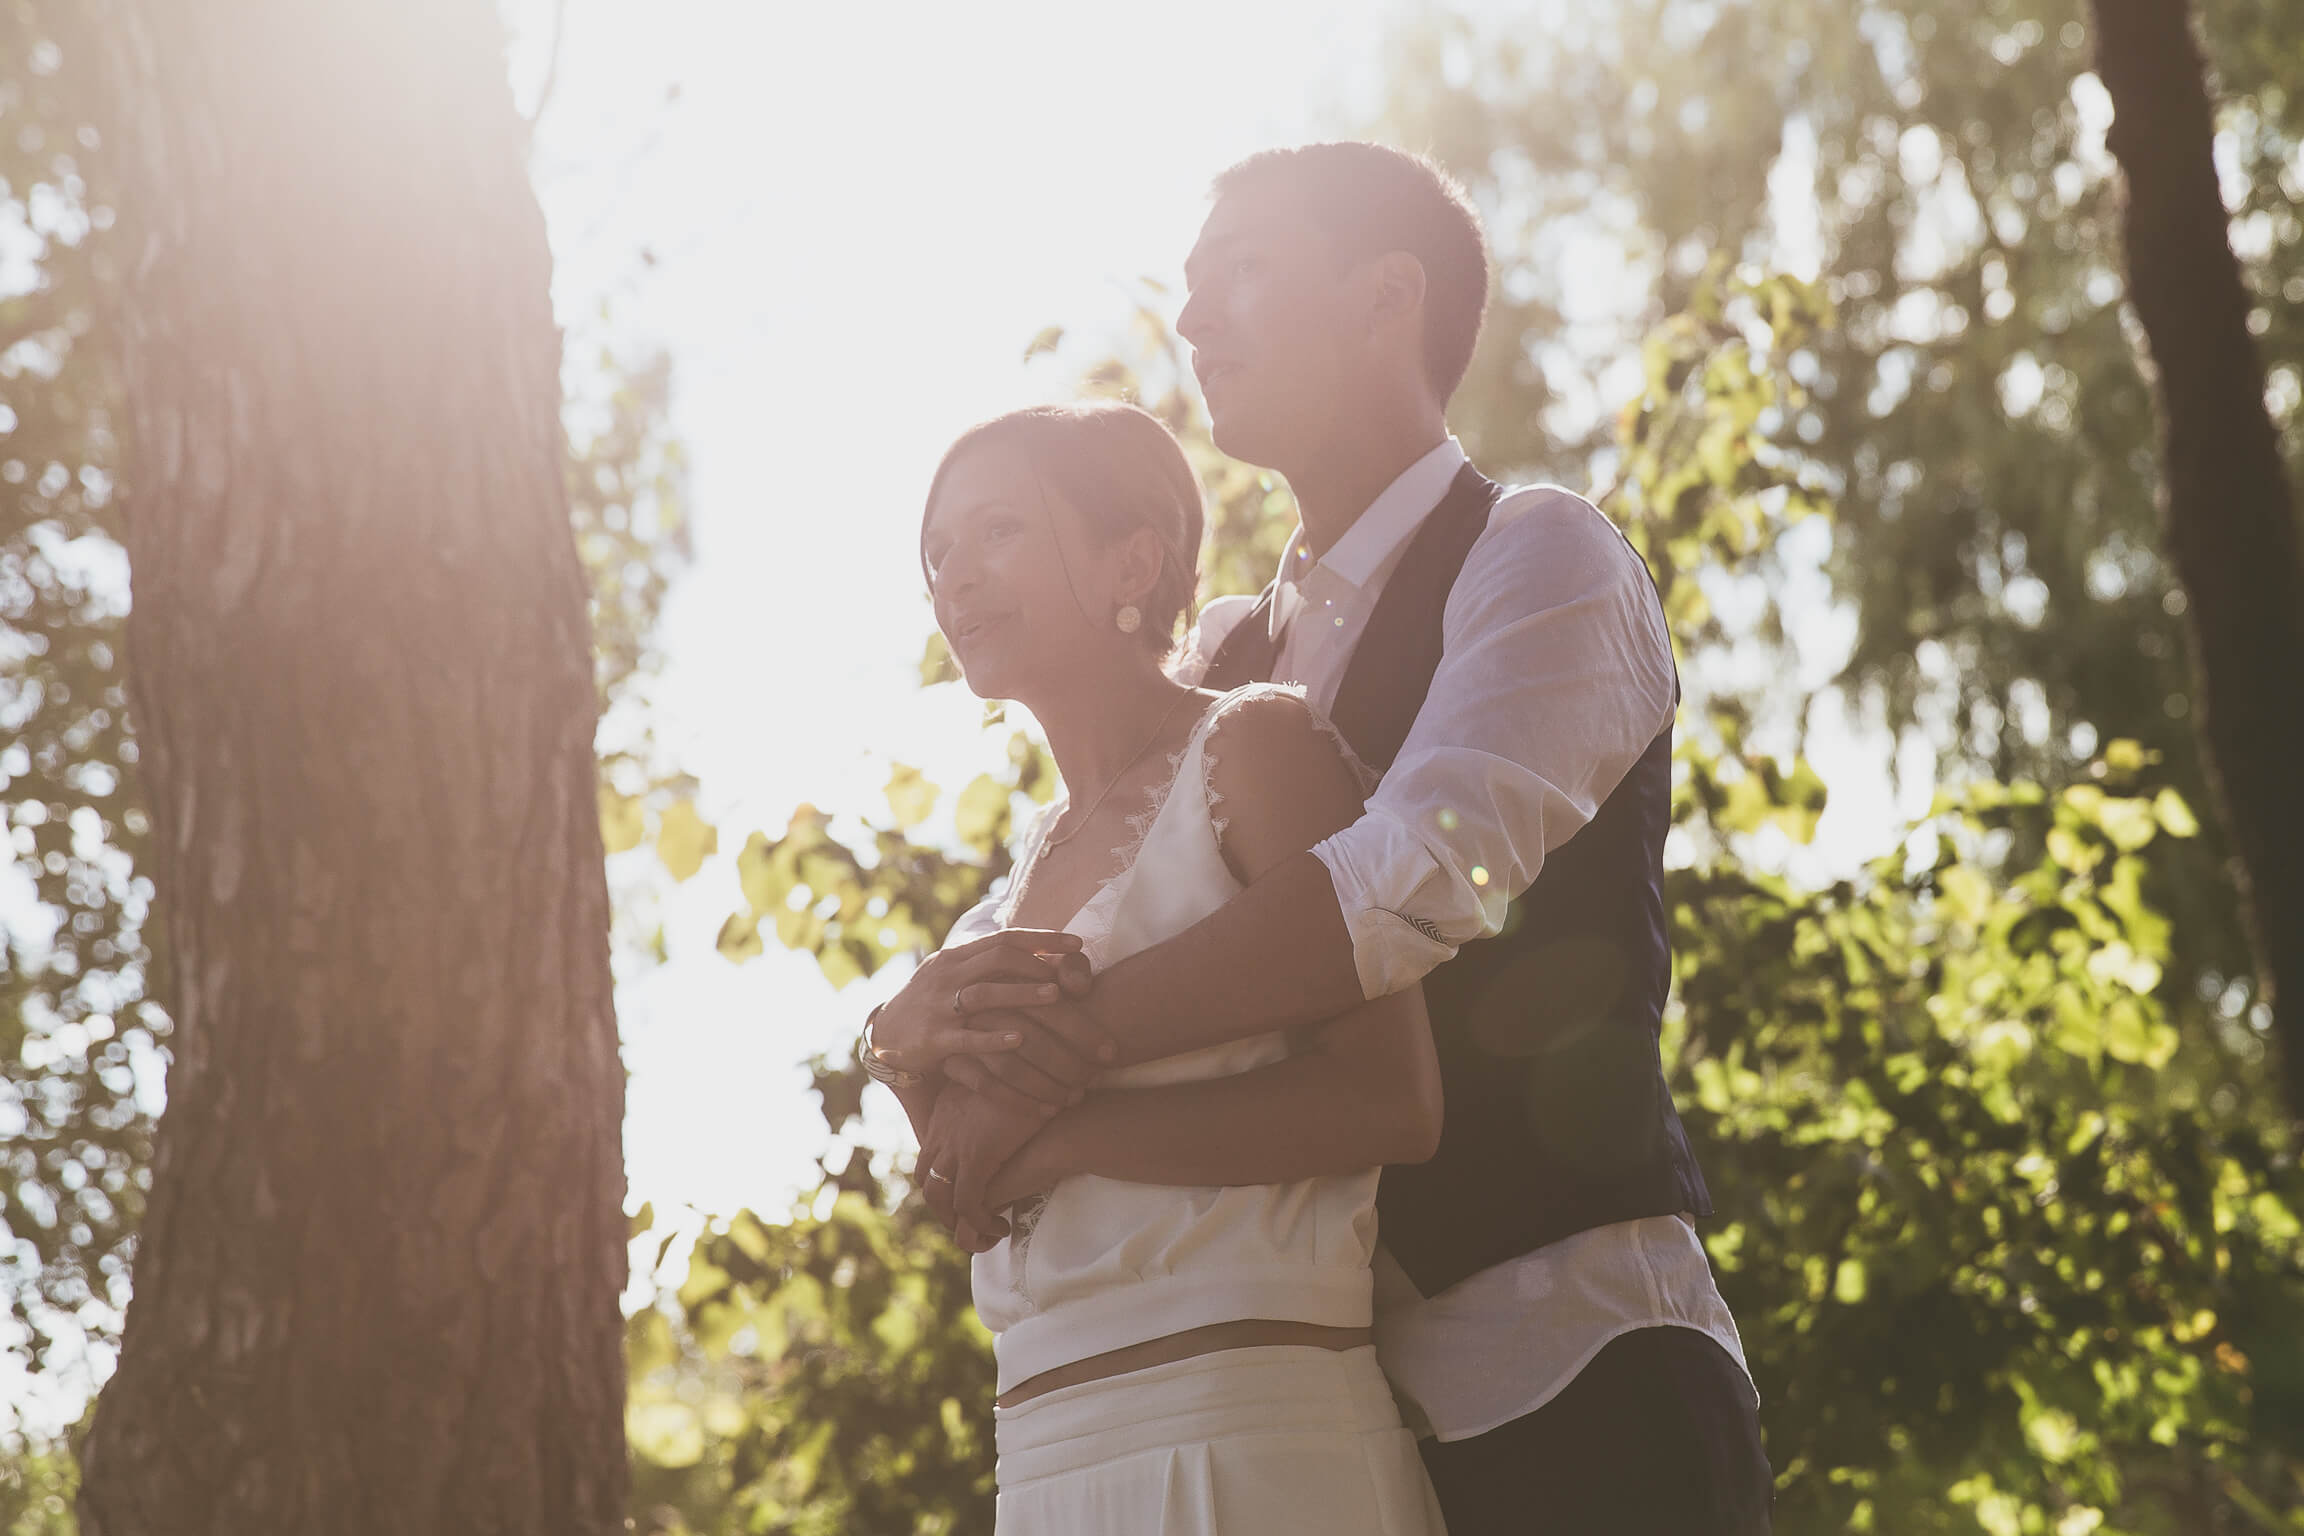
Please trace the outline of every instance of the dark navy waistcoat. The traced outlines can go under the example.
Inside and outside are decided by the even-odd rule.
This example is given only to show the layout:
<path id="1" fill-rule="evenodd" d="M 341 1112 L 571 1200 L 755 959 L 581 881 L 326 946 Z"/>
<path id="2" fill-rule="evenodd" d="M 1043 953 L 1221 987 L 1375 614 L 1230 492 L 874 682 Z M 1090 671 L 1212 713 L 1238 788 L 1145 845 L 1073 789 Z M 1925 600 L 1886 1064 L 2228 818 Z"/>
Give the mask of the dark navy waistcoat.
<path id="1" fill-rule="evenodd" d="M 1427 1297 L 1476 1272 L 1594 1226 L 1671 1212 L 1711 1213 L 1708 1192 L 1662 1078 L 1658 1040 L 1671 969 L 1661 885 L 1661 854 L 1670 819 L 1671 727 L 1667 725 L 1579 831 L 1545 858 L 1536 882 L 1509 906 L 1501 932 L 1466 944 L 1423 981 L 1445 1086 L 1445 1125 L 1437 1154 L 1423 1165 L 1386 1167 L 1378 1199 L 1381 1239 Z M 1426 697 L 1443 650 L 1443 609 L 1459 572 L 1502 492 L 1468 465 L 1414 537 L 1380 596 L 1340 682 L 1332 713 L 1336 726 L 1371 770 L 1388 771 Z M 1279 650 L 1269 633 L 1270 589 L 1221 647 L 1203 682 L 1214 689 L 1269 679 Z"/>

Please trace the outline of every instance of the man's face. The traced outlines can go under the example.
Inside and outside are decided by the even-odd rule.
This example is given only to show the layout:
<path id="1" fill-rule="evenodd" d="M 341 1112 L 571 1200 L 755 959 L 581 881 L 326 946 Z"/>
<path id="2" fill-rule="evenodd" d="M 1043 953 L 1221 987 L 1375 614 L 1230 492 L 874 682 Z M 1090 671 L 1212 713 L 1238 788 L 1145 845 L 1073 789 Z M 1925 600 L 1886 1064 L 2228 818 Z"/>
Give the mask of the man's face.
<path id="1" fill-rule="evenodd" d="M 1210 410 L 1214 439 L 1225 452 L 1244 461 L 1285 470 L 1320 445 L 1356 357 L 1354 343 L 1362 328 L 1351 319 L 1356 286 L 1315 228 L 1271 195 L 1232 193 L 1218 199 L 1185 265 L 1189 297 L 1177 330 L 1193 348 L 1193 366 Z"/>

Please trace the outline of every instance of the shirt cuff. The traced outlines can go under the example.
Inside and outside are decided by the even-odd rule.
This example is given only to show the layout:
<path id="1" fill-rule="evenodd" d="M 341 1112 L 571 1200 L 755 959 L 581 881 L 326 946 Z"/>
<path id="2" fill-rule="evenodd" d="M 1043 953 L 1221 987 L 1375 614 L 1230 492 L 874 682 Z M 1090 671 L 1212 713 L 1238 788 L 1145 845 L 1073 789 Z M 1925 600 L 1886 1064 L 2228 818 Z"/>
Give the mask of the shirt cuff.
<path id="1" fill-rule="evenodd" d="M 1451 883 L 1445 871 L 1419 839 L 1380 810 L 1371 810 L 1350 826 L 1315 845 L 1312 851 L 1328 870 L 1353 947 L 1355 966 L 1364 997 L 1371 1000 L 1406 989 L 1456 954 L 1458 948 L 1440 922 L 1420 911 L 1419 895 L 1437 894 Z"/>

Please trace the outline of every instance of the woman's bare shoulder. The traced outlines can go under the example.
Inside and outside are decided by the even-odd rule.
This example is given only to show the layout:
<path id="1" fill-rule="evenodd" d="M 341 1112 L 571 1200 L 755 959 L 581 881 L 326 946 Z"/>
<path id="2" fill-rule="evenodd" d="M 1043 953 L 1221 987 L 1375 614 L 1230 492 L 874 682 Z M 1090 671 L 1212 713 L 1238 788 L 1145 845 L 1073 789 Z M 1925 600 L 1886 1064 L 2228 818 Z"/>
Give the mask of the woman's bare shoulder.
<path id="1" fill-rule="evenodd" d="M 1306 702 L 1299 689 L 1257 684 L 1224 696 L 1213 709 L 1205 746 L 1210 807 L 1219 824 L 1220 842 L 1236 873 L 1249 880 L 1283 859 L 1305 850 L 1358 817 L 1368 787 L 1367 778 L 1334 727 Z"/>

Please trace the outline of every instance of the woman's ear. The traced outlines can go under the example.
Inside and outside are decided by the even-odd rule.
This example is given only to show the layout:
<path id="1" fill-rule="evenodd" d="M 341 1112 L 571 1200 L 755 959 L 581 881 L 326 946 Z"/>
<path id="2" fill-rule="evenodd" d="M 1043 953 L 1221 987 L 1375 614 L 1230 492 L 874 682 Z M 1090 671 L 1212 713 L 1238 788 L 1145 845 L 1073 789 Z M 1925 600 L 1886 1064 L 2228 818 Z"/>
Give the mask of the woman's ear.
<path id="1" fill-rule="evenodd" d="M 1161 540 L 1151 529 L 1139 527 L 1119 541 L 1113 552 L 1114 566 L 1113 602 L 1117 605 L 1141 605 L 1157 586 L 1164 567 L 1165 555 Z"/>

